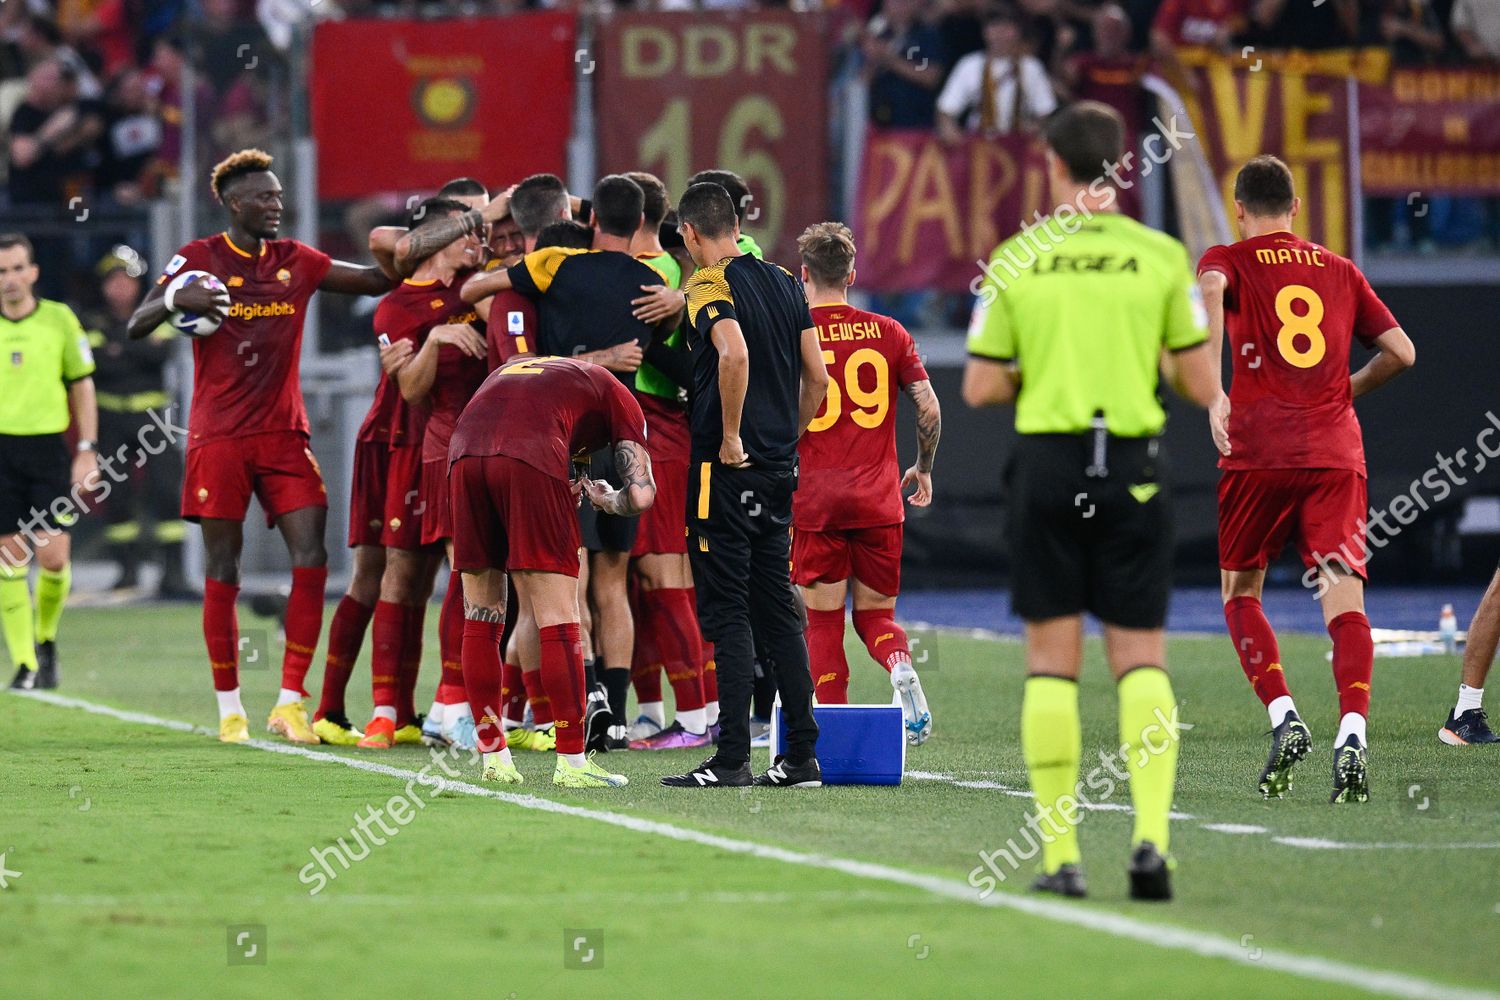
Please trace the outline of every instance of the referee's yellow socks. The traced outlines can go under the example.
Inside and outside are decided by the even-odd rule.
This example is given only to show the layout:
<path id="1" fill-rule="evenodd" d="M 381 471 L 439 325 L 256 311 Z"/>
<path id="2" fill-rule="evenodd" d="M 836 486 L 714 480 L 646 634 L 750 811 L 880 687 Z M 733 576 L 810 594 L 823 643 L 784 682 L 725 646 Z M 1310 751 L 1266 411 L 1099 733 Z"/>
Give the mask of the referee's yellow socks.
<path id="1" fill-rule="evenodd" d="M 1119 736 L 1130 778 L 1130 791 L 1135 815 L 1132 844 L 1151 840 L 1164 856 L 1169 850 L 1169 817 L 1174 791 L 1180 738 L 1177 726 L 1176 703 L 1169 677 L 1160 667 L 1142 666 L 1131 670 L 1121 677 L 1117 686 L 1119 705 Z"/>
<path id="2" fill-rule="evenodd" d="M 1058 677 L 1032 676 L 1025 681 L 1022 711 L 1022 748 L 1038 813 L 1035 828 L 1042 842 L 1042 872 L 1052 874 L 1063 864 L 1078 864 L 1080 859 L 1076 825 L 1077 813 L 1076 793 L 1081 751 L 1081 730 L 1076 682 Z M 1071 801 L 1065 803 L 1067 815 L 1059 804 L 1065 796 Z"/>
<path id="3" fill-rule="evenodd" d="M 0 624 L 12 664 L 18 668 L 23 666 L 34 670 L 36 666 L 33 614 L 26 567 L 15 568 L 0 560 Z"/>
<path id="4" fill-rule="evenodd" d="M 63 610 L 71 588 L 71 564 L 67 563 L 59 572 L 40 568 L 36 593 L 36 642 L 47 642 L 55 640 Z"/>

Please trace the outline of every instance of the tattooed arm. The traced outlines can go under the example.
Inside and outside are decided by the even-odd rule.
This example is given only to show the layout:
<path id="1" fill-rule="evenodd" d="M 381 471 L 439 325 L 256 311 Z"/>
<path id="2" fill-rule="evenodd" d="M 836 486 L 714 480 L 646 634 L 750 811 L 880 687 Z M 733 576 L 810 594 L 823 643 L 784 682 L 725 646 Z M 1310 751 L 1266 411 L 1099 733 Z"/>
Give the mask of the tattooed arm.
<path id="1" fill-rule="evenodd" d="M 473 209 L 460 215 L 454 215 L 409 231 L 396 241 L 394 255 L 394 266 L 403 276 L 413 273 L 419 264 L 454 241 L 477 232 L 481 233 L 490 224 L 506 216 L 509 211 L 508 191 L 490 201 L 483 209 Z"/>
<path id="2" fill-rule="evenodd" d="M 917 433 L 919 450 L 916 463 L 905 472 L 902 481 L 902 488 L 915 485 L 915 490 L 907 500 L 911 505 L 921 507 L 929 506 L 932 498 L 932 483 L 931 476 L 941 432 L 941 411 L 939 402 L 929 380 L 924 379 L 907 385 L 904 389 L 917 408 Z"/>
<path id="3" fill-rule="evenodd" d="M 636 516 L 651 506 L 655 498 L 656 488 L 652 474 L 650 458 L 643 446 L 633 441 L 620 441 L 614 445 L 615 468 L 624 484 L 618 491 L 602 480 L 585 480 L 584 488 L 591 502 L 600 510 L 620 516 Z"/>

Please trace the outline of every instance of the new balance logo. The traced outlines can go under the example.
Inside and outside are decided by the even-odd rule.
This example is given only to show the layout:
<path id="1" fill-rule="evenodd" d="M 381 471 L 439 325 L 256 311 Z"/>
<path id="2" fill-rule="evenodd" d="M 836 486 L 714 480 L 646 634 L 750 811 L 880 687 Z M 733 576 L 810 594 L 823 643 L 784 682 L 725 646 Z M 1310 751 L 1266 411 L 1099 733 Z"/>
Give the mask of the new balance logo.
<path id="1" fill-rule="evenodd" d="M 785 780 L 787 776 L 783 765 L 778 764 L 768 769 L 768 775 L 778 781 Z"/>
<path id="2" fill-rule="evenodd" d="M 713 783 L 718 783 L 719 779 L 717 775 L 711 771 L 705 771 L 701 772 L 694 772 L 693 776 L 700 786 L 702 786 Z"/>

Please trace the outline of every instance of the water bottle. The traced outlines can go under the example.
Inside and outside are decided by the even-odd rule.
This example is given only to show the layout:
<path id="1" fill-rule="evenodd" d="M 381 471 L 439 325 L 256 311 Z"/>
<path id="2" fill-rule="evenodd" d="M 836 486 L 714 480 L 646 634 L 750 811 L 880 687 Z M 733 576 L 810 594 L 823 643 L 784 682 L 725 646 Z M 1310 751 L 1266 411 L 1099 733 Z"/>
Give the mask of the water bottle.
<path id="1" fill-rule="evenodd" d="M 1443 604 L 1441 611 L 1439 625 L 1439 631 L 1445 652 L 1451 655 L 1456 652 L 1457 619 L 1452 604 Z"/>

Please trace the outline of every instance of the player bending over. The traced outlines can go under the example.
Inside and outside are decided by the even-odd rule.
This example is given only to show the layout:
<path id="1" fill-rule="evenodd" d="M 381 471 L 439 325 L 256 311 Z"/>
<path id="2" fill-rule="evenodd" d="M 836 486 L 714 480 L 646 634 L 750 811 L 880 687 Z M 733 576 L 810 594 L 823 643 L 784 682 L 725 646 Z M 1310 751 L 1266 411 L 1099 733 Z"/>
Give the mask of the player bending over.
<path id="1" fill-rule="evenodd" d="M 852 308 L 845 295 L 855 276 L 853 234 L 842 223 L 824 222 L 808 227 L 798 239 L 803 278 L 829 376 L 829 390 L 823 409 L 810 423 L 799 444 L 800 482 L 793 503 L 792 578 L 801 588 L 807 608 L 806 634 L 816 698 L 823 704 L 848 703 L 849 668 L 844 651 L 844 604 L 852 582 L 854 627 L 873 659 L 887 671 L 903 709 L 909 743 L 918 746 L 929 738 L 933 722 L 911 656 L 907 635 L 894 619 L 902 546 L 903 488 L 914 487 L 909 503 L 920 508 L 931 504 L 931 473 L 942 426 L 939 404 L 910 334 L 897 320 Z M 902 474 L 896 460 L 895 409 L 898 390 L 905 390 L 917 407 L 918 453 L 916 464 Z"/>
<path id="2" fill-rule="evenodd" d="M 202 526 L 206 575 L 203 626 L 221 719 L 220 740 L 239 743 L 250 738 L 238 682 L 239 635 L 235 603 L 239 588 L 243 522 L 252 492 L 285 541 L 293 564 L 280 695 L 268 719 L 268 729 L 298 743 L 319 743 L 305 715 L 303 683 L 319 639 L 327 574 L 325 541 L 327 492 L 309 444 L 309 424 L 298 378 L 303 324 L 311 297 L 317 290 L 376 296 L 390 289 L 392 280 L 377 267 L 344 263 L 298 241 L 277 239 L 283 208 L 282 187 L 265 152 L 250 148 L 227 156 L 211 173 L 211 189 L 228 214 L 228 230 L 182 246 L 132 317 L 128 331 L 133 339 L 147 336 L 175 310 L 225 317 L 216 332 L 194 341 L 194 379 L 183 497 L 183 517 Z M 170 303 L 165 297 L 168 282 L 183 268 L 208 271 L 228 286 L 227 299 L 199 284 L 185 285 Z"/>
<path id="3" fill-rule="evenodd" d="M 1311 751 L 1311 736 L 1289 693 L 1277 642 L 1260 602 L 1267 564 L 1294 538 L 1308 571 L 1316 573 L 1324 619 L 1331 638 L 1340 717 L 1334 752 L 1332 802 L 1368 800 L 1366 720 L 1370 701 L 1374 648 L 1364 610 L 1366 475 L 1361 433 L 1352 402 L 1413 365 L 1415 347 L 1354 264 L 1290 232 L 1300 207 L 1289 168 L 1274 156 L 1257 156 L 1238 172 L 1234 194 L 1241 242 L 1209 249 L 1198 265 L 1199 284 L 1208 313 L 1214 359 L 1226 334 L 1231 347 L 1232 381 L 1227 397 L 1221 392 L 1209 414 L 1223 472 L 1219 486 L 1219 551 L 1225 618 L 1244 671 L 1268 711 L 1272 728 L 1270 755 L 1258 781 L 1262 796 L 1280 798 L 1291 786 L 1291 768 Z M 1379 353 L 1351 377 L 1349 351 L 1354 339 Z"/>
<path id="4" fill-rule="evenodd" d="M 631 517 L 650 507 L 655 497 L 643 413 L 628 389 L 604 368 L 574 359 L 516 357 L 490 375 L 459 418 L 450 443 L 450 495 L 455 567 L 461 572 L 465 603 L 462 670 L 482 755 L 482 779 L 520 784 L 502 729 L 500 643 L 503 630 L 507 569 L 538 628 L 542 681 L 554 715 L 558 757 L 553 783 L 566 787 L 618 787 L 628 783 L 625 776 L 607 772 L 585 754 L 585 681 L 577 596 L 579 531 L 575 510 L 580 491 L 600 510 Z M 571 459 L 611 446 L 623 485 L 618 490 L 594 479 L 570 484 Z"/>

